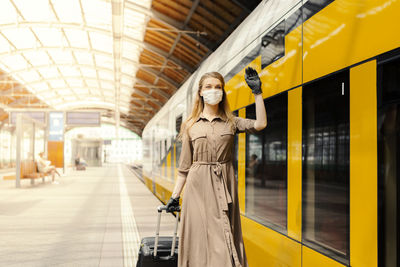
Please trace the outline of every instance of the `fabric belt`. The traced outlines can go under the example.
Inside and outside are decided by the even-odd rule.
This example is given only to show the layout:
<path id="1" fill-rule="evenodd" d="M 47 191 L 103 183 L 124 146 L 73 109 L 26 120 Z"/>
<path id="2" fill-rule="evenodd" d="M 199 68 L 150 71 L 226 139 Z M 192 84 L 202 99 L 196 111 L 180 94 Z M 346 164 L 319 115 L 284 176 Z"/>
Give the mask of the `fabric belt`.
<path id="1" fill-rule="evenodd" d="M 230 160 L 225 160 L 227 161 L 213 162 L 197 161 L 193 162 L 193 165 L 209 165 L 213 166 L 213 172 L 219 177 L 219 181 L 218 181 L 222 186 L 223 195 L 221 195 L 221 192 L 217 190 L 217 192 L 215 192 L 217 195 L 220 203 L 219 203 L 222 210 L 227 211 L 228 211 L 228 204 L 232 203 L 232 198 L 227 187 L 226 180 L 223 176 L 222 165 L 231 162 Z"/>

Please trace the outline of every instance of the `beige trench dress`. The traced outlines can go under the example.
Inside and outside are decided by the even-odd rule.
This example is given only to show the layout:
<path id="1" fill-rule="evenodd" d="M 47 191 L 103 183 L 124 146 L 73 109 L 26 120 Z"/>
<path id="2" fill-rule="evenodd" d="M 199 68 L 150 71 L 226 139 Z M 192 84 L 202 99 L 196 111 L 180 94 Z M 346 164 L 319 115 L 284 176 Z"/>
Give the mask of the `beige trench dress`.
<path id="1" fill-rule="evenodd" d="M 234 176 L 234 171 L 232 162 L 234 154 L 233 148 L 234 144 L 234 134 L 241 132 L 255 132 L 254 125 L 255 120 L 234 117 L 234 125 L 230 124 L 225 118 L 221 117 L 214 118 L 211 123 L 201 114 L 199 118 L 182 138 L 182 148 L 178 173 L 186 178 L 186 185 L 182 205 L 181 221 L 179 231 L 180 240 L 179 244 L 178 267 L 248 267 L 243 241 L 239 208 L 237 182 Z"/>

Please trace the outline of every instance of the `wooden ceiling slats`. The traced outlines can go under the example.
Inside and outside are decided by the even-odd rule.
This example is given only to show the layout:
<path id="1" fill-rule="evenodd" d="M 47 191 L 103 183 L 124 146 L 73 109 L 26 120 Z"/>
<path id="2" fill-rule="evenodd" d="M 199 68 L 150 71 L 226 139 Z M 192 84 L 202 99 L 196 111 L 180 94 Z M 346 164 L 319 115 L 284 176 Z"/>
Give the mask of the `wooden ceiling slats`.
<path id="1" fill-rule="evenodd" d="M 229 0 L 214 0 L 214 2 L 218 5 L 222 7 L 226 10 L 228 10 L 235 16 L 239 16 L 240 14 L 243 10 L 236 4 Z"/>
<path id="2" fill-rule="evenodd" d="M 229 12 L 230 10 L 219 5 L 214 1 L 208 0 L 202 0 L 200 4 L 202 6 L 211 11 L 214 11 L 214 14 L 218 14 L 226 23 L 230 24 L 235 21 L 236 16 L 240 14 L 240 13 L 235 15 Z"/>
<path id="3" fill-rule="evenodd" d="M 207 36 L 206 37 L 209 41 L 214 42 L 218 40 L 218 35 L 217 37 L 214 31 L 207 28 L 202 24 L 194 20 L 191 20 L 188 24 L 190 27 L 197 31 L 203 31 L 207 32 Z"/>
<path id="4" fill-rule="evenodd" d="M 159 101 L 163 104 L 165 104 L 168 99 L 167 100 L 162 96 L 158 94 L 154 91 L 153 90 L 150 94 L 150 95 Z"/>
<path id="5" fill-rule="evenodd" d="M 190 34 L 183 34 L 181 35 L 181 39 L 183 38 L 194 44 L 199 43 L 199 45 L 202 51 L 205 51 L 206 54 L 209 50 L 203 43 L 205 38 L 201 37 L 195 37 L 195 33 L 188 35 Z M 178 27 L 172 27 L 168 24 L 157 20 L 153 18 L 149 21 L 156 24 L 154 25 L 158 25 L 158 28 L 160 28 L 172 31 L 172 32 L 177 33 L 176 31 L 182 30 L 183 24 L 181 23 L 176 21 L 174 24 L 182 24 Z M 189 31 L 195 31 L 187 26 L 184 30 Z M 149 31 L 152 29 L 148 29 Z"/>
<path id="6" fill-rule="evenodd" d="M 151 28 L 147 30 L 153 32 L 158 32 L 168 36 L 173 39 L 174 39 L 178 36 L 178 32 L 177 32 L 172 28 L 168 27 L 164 24 L 159 23 L 158 24 L 156 20 L 150 20 L 147 26 L 149 28 Z M 161 30 L 159 30 L 151 29 L 152 28 L 156 28 Z"/>
<path id="7" fill-rule="evenodd" d="M 224 29 L 219 28 L 218 26 L 210 22 L 199 15 L 197 14 L 193 14 L 193 20 L 192 18 L 191 22 L 196 22 L 201 25 L 203 26 L 203 32 L 204 30 L 209 34 L 210 32 L 213 35 L 221 36 L 224 32 Z M 198 28 L 198 30 L 201 30 L 201 28 Z M 208 37 L 210 35 L 207 35 L 207 36 Z"/>
<path id="8" fill-rule="evenodd" d="M 198 6 L 196 10 L 196 13 L 206 20 L 207 20 L 215 25 L 219 25 L 218 26 L 222 31 L 226 30 L 229 26 L 229 24 L 227 23 L 222 19 L 216 16 L 218 15 L 213 12 L 208 10 L 200 6 Z"/>
<path id="9" fill-rule="evenodd" d="M 164 64 L 161 62 L 153 60 L 150 58 L 146 56 L 147 57 L 142 57 L 139 59 L 139 63 L 142 64 L 156 66 L 161 66 Z"/>
<path id="10" fill-rule="evenodd" d="M 153 1 L 152 6 L 154 9 L 176 20 L 182 22 L 184 22 L 186 18 L 186 14 L 184 13 L 176 12 L 178 11 L 174 10 L 167 5 L 158 1 Z"/>
<path id="11" fill-rule="evenodd" d="M 189 56 L 183 51 L 178 50 L 174 50 L 173 55 L 177 58 L 178 58 L 182 61 L 189 65 L 195 67 L 197 63 L 195 59 L 194 59 L 190 56 Z"/>
<path id="12" fill-rule="evenodd" d="M 202 57 L 202 56 L 197 54 L 196 51 L 194 51 L 179 43 L 178 43 L 175 50 L 183 50 L 180 52 L 184 52 L 184 53 L 192 58 L 194 62 L 198 62 Z"/>
<path id="13" fill-rule="evenodd" d="M 173 10 L 178 13 L 183 14 L 185 15 L 185 19 L 183 20 L 184 22 L 186 18 L 190 11 L 191 7 L 191 5 L 184 5 L 183 3 L 179 3 L 173 0 L 157 0 L 169 8 Z"/>
<path id="14" fill-rule="evenodd" d="M 167 37 L 156 33 L 157 32 L 152 31 L 148 31 L 148 35 L 147 33 L 144 40 L 149 39 L 149 42 L 153 45 L 167 52 L 169 52 L 169 48 L 173 45 L 174 39 L 171 39 Z"/>
<path id="15" fill-rule="evenodd" d="M 155 60 L 162 62 L 164 62 L 164 57 L 161 56 L 149 50 L 145 49 L 143 49 L 142 55 L 144 55 L 154 59 Z"/>
<path id="16" fill-rule="evenodd" d="M 151 101 L 148 101 L 148 104 L 153 107 L 155 111 L 158 111 L 159 109 L 157 105 Z"/>
<path id="17" fill-rule="evenodd" d="M 138 87 L 134 86 L 135 90 L 137 90 L 146 94 L 149 94 L 150 93 L 150 89 L 147 87 L 143 87 L 145 86 Z"/>
<path id="18" fill-rule="evenodd" d="M 187 36 L 182 36 L 181 39 L 182 43 L 183 43 L 188 47 L 191 49 L 198 51 L 202 54 L 204 55 L 209 51 L 202 45 L 201 45 L 200 41 L 196 42 L 197 41 L 187 38 L 185 37 Z"/>
<path id="19" fill-rule="evenodd" d="M 177 71 L 169 69 L 165 69 L 164 72 L 167 76 L 180 82 L 181 84 L 185 78 L 188 74 L 188 73 L 181 71 Z"/>
<path id="20" fill-rule="evenodd" d="M 141 69 L 139 69 L 136 75 L 139 78 L 151 84 L 153 84 L 155 80 L 153 75 L 152 75 L 145 71 Z"/>
<path id="21" fill-rule="evenodd" d="M 195 39 L 197 40 L 190 40 L 195 46 L 198 52 L 199 51 L 200 51 L 205 55 L 211 50 L 209 49 L 200 42 L 196 42 L 199 40 Z M 194 37 L 197 38 L 197 37 L 198 36 Z"/>

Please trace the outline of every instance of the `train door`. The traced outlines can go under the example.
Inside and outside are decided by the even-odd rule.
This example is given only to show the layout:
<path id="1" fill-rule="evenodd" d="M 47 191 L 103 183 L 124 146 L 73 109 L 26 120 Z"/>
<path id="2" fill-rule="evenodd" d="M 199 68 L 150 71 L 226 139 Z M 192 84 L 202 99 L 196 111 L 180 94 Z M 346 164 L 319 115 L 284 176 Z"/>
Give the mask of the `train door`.
<path id="1" fill-rule="evenodd" d="M 350 167 L 349 163 L 350 153 L 349 122 L 350 118 L 349 87 L 349 70 L 345 70 L 305 85 L 303 89 L 303 162 L 302 166 L 303 176 L 303 225 L 303 244 L 327 256 L 348 265 L 349 259 L 349 186 Z"/>
<path id="2" fill-rule="evenodd" d="M 379 266 L 389 267 L 390 266 L 399 266 L 399 247 L 400 243 L 398 230 L 399 216 L 400 156 L 400 74 L 400 56 L 398 53 L 397 58 L 391 57 L 381 57 L 378 61 L 378 115 L 377 119 L 378 149 L 378 240 L 378 252 Z"/>

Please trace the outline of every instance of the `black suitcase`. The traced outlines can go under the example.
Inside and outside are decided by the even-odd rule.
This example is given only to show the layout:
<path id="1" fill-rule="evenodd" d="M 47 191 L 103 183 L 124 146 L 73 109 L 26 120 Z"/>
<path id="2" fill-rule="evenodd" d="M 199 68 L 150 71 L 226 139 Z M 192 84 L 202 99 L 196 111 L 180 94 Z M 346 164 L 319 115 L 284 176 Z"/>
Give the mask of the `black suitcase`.
<path id="1" fill-rule="evenodd" d="M 173 237 L 168 236 L 164 237 L 165 236 L 160 237 L 159 234 L 161 218 L 162 211 L 166 210 L 165 206 L 159 206 L 158 209 L 158 213 L 156 233 L 155 237 L 144 237 L 141 241 L 137 264 L 136 267 L 151 267 L 155 266 L 164 267 L 177 267 L 178 243 L 179 241 L 177 235 L 178 222 L 179 218 L 178 213 L 176 215 L 176 219 L 174 235 Z M 181 211 L 178 208 L 177 212 Z"/>

